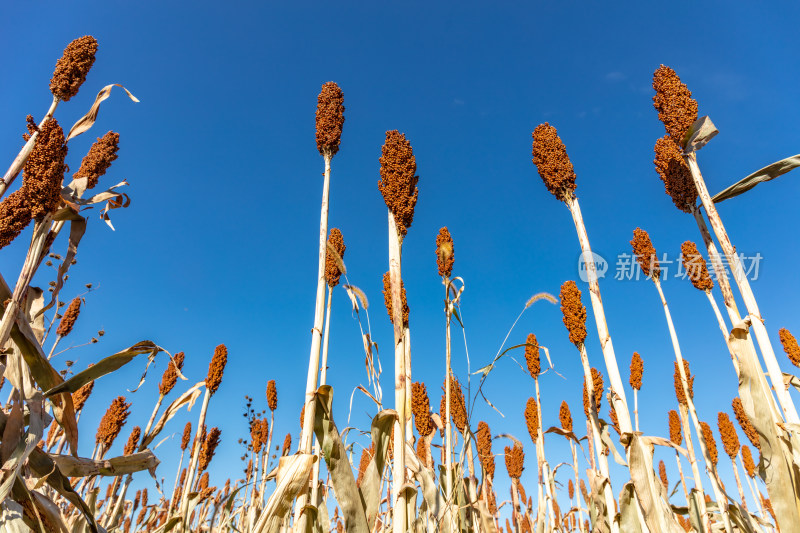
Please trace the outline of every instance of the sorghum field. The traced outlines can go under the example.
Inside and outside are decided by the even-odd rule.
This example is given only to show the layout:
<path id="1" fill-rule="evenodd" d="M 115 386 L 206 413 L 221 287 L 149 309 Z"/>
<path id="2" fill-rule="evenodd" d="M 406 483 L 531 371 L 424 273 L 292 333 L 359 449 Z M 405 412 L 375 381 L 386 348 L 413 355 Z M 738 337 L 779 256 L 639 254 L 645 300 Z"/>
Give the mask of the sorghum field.
<path id="1" fill-rule="evenodd" d="M 95 122 L 107 102 L 143 106 L 130 87 L 86 81 L 103 43 L 86 34 L 68 43 L 61 56 L 54 50 L 49 102 L 42 102 L 43 115 L 29 115 L 23 142 L 0 182 L 0 304 L 0 376 L 0 530 L 4 532 L 333 532 L 681 532 L 791 532 L 800 529 L 800 421 L 795 403 L 800 386 L 800 345 L 779 317 L 762 317 L 756 288 L 716 206 L 800 166 L 800 155 L 772 162 L 712 196 L 703 175 L 703 154 L 726 140 L 691 93 L 691 79 L 665 65 L 652 64 L 652 108 L 641 109 L 663 125 L 662 136 L 652 138 L 653 180 L 660 177 L 667 199 L 698 230 L 681 245 L 677 264 L 697 294 L 693 309 L 670 308 L 663 257 L 645 228 L 630 228 L 630 242 L 623 244 L 651 297 L 663 310 L 663 328 L 652 333 L 662 339 L 673 375 L 655 375 L 648 353 L 614 351 L 614 316 L 607 319 L 602 294 L 617 287 L 592 253 L 592 237 L 605 229 L 585 223 L 580 206 L 597 200 L 581 193 L 582 177 L 558 131 L 558 120 L 531 125 L 530 150 L 517 156 L 531 159 L 530 179 L 567 209 L 548 223 L 569 232 L 582 268 L 560 286 L 530 295 L 493 357 L 473 356 L 467 373 L 461 372 L 467 335 L 478 335 L 480 327 L 462 319 L 469 298 L 468 281 L 459 276 L 459 238 L 445 227 L 428 236 L 414 231 L 415 208 L 421 196 L 413 138 L 389 128 L 379 153 L 358 155 L 377 160 L 375 179 L 363 181 L 385 200 L 385 242 L 370 244 L 386 261 L 382 301 L 372 301 L 348 274 L 347 235 L 333 226 L 338 207 L 331 199 L 340 147 L 347 143 L 347 95 L 335 81 L 324 82 L 306 117 L 314 113 L 319 182 L 309 182 L 307 196 L 290 200 L 310 210 L 320 206 L 316 292 L 305 376 L 296 376 L 291 390 L 304 389 L 304 401 L 281 392 L 290 385 L 270 377 L 268 358 L 253 367 L 264 378 L 262 390 L 221 389 L 232 357 L 224 343 L 192 355 L 146 339 L 129 346 L 104 347 L 111 356 L 83 359 L 71 335 L 95 287 L 67 284 L 91 232 L 99 232 L 135 210 L 125 181 L 111 180 L 116 159 L 145 155 L 118 151 L 124 140 L 116 131 L 101 132 Z M 438 379 L 424 383 L 411 372 L 423 349 L 412 343 L 412 312 L 404 281 L 403 244 L 412 238 L 429 246 L 429 274 L 441 280 L 440 345 L 424 348 L 425 361 L 440 368 Z M 715 367 L 737 392 L 719 412 L 694 394 L 722 385 L 696 379 L 691 367 L 699 353 L 684 343 L 672 317 L 688 313 L 718 339 Z M 242 467 L 225 476 L 210 467 L 222 440 L 239 441 Z M 561 314 L 564 328 L 523 331 L 522 315 L 541 306 Z M 347 326 L 360 334 L 362 351 L 343 363 L 328 354 Z M 244 420 L 208 415 L 222 393 L 244 396 Z M 483 384 L 522 371 L 526 386 L 508 388 L 500 411 Z M 582 406 L 541 388 L 539 381 L 554 378 L 582 387 Z M 357 389 L 338 388 L 328 369 L 345 364 L 363 375 Z M 77 122 L 60 118 L 78 92 L 98 95 Z M 368 419 L 339 415 L 354 395 L 369 408 Z M 109 400 L 92 395 L 96 383 L 114 382 L 119 394 Z M 84 408 L 92 404 L 106 411 L 96 426 L 81 420 Z M 670 394 L 645 401 L 655 381 L 668 382 Z M 97 138 L 85 154 L 70 150 L 78 136 Z M 372 331 L 388 322 L 394 335 L 378 346 Z M 335 294 L 347 294 L 351 321 L 332 304 Z M 547 349 L 553 337 L 569 340 L 571 353 Z M 580 362 L 576 375 L 560 375 L 566 358 Z M 183 374 L 189 368 L 202 368 L 206 376 L 196 383 Z M 659 420 L 660 432 L 639 431 L 645 420 Z M 160 461 L 160 452 L 170 447 L 177 461 Z M 140 390 L 149 390 L 156 402 L 142 405 Z M 85 344 L 102 343 L 102 329 Z M 512 432 L 492 431 L 501 420 Z"/>

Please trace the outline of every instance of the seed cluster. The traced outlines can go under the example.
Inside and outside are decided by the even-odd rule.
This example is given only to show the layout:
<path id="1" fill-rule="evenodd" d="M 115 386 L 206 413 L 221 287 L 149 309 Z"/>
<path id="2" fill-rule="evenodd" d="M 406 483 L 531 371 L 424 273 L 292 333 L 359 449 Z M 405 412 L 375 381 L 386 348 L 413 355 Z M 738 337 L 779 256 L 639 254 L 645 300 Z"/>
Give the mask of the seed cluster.
<path id="1" fill-rule="evenodd" d="M 41 128 L 32 150 L 23 168 L 23 184 L 21 189 L 25 198 L 25 202 L 30 209 L 33 219 L 40 220 L 46 215 L 55 211 L 61 201 L 61 187 L 64 174 L 67 168 L 64 162 L 67 154 L 67 147 L 63 131 L 55 119 L 50 119 Z"/>
<path id="2" fill-rule="evenodd" d="M 81 297 L 75 297 L 70 303 L 63 315 L 56 333 L 62 338 L 67 336 L 71 332 L 80 313 L 81 303 Z"/>
<path id="3" fill-rule="evenodd" d="M 572 164 L 566 151 L 565 146 L 559 137 L 556 129 L 545 122 L 536 127 L 532 134 L 533 139 L 532 148 L 533 162 L 548 191 L 561 201 L 565 201 L 572 196 L 576 188 L 576 176 Z"/>
<path id="4" fill-rule="evenodd" d="M 327 248 L 325 263 L 325 279 L 330 288 L 338 285 L 342 273 L 340 265 L 345 253 L 346 248 L 341 231 L 337 228 L 333 228 L 330 232 L 328 239 L 329 250 Z M 331 252 L 330 247 L 338 256 L 339 262 Z"/>
<path id="5" fill-rule="evenodd" d="M 665 490 L 669 491 L 669 484 L 665 464 L 663 460 L 659 460 L 659 476 L 663 486 Z"/>
<path id="6" fill-rule="evenodd" d="M 705 261 L 699 252 L 695 243 L 691 241 L 686 241 L 681 246 L 681 258 L 685 271 L 694 287 L 705 292 L 712 290 L 714 286 L 713 281 L 710 276 Z"/>
<path id="7" fill-rule="evenodd" d="M 280 455 L 284 456 L 288 454 L 291 448 L 292 441 L 291 434 L 287 433 L 286 437 L 285 437 L 282 449 L 282 454 Z"/>
<path id="8" fill-rule="evenodd" d="M 758 433 L 746 413 L 743 406 L 740 398 L 736 397 L 732 402 L 732 406 L 735 417 L 748 439 L 754 447 L 760 450 L 761 446 Z"/>
<path id="9" fill-rule="evenodd" d="M 716 443 L 711 429 L 708 423 L 704 422 L 700 422 L 703 438 L 707 448 L 708 452 L 709 458 L 714 466 L 716 466 L 718 462 L 718 453 Z"/>
<path id="10" fill-rule="evenodd" d="M 581 292 L 574 281 L 567 281 L 562 285 L 560 293 L 561 308 L 563 316 L 563 321 L 569 333 L 569 339 L 576 347 L 580 347 L 584 342 L 587 336 L 586 325 L 586 310 L 581 301 Z"/>
<path id="11" fill-rule="evenodd" d="M 668 136 L 664 136 L 656 141 L 654 148 L 655 157 L 654 162 L 656 171 L 664 184 L 665 191 L 671 198 L 676 207 L 682 211 L 688 213 L 693 209 L 697 202 L 698 194 L 689 168 L 683 157 L 680 147 Z"/>
<path id="12" fill-rule="evenodd" d="M 191 434 L 192 428 L 191 422 L 187 422 L 184 429 L 182 436 L 181 443 L 181 451 L 186 450 L 189 444 L 191 438 Z"/>
<path id="13" fill-rule="evenodd" d="M 536 443 L 539 433 L 539 420 L 538 405 L 535 399 L 531 397 L 527 400 L 524 415 L 527 428 L 533 442 Z"/>
<path id="14" fill-rule="evenodd" d="M 98 138 L 82 161 L 78 171 L 73 175 L 73 179 L 87 178 L 87 189 L 92 189 L 97 185 L 99 178 L 103 176 L 111 165 L 113 161 L 117 159 L 117 154 L 119 147 L 119 133 L 110 131 L 101 138 Z"/>
<path id="15" fill-rule="evenodd" d="M 621 436 L 621 432 L 617 415 L 613 402 L 609 400 L 609 417 L 611 421 L 611 427 Z"/>
<path id="16" fill-rule="evenodd" d="M 794 336 L 786 329 L 783 328 L 779 330 L 779 336 L 785 352 L 792 363 L 796 366 L 800 367 L 800 347 Z"/>
<path id="17" fill-rule="evenodd" d="M 109 449 L 125 424 L 130 413 L 129 409 L 132 404 L 125 401 L 125 397 L 119 396 L 113 400 L 100 422 L 96 435 L 96 443 L 102 445 L 106 451 Z"/>
<path id="18" fill-rule="evenodd" d="M 338 152 L 344 123 L 344 117 L 343 92 L 335 82 L 324 83 L 319 94 L 316 115 L 316 140 L 318 149 L 321 155 L 332 157 Z"/>
<path id="19" fill-rule="evenodd" d="M 750 448 L 746 445 L 742 445 L 741 449 L 742 457 L 742 461 L 748 476 L 751 478 L 755 478 L 755 465 Z"/>
<path id="20" fill-rule="evenodd" d="M 214 456 L 216 448 L 220 441 L 221 430 L 214 426 L 209 432 L 200 449 L 198 467 L 200 471 L 205 471 Z"/>
<path id="21" fill-rule="evenodd" d="M 53 75 L 50 81 L 50 89 L 53 95 L 63 101 L 67 101 L 78 93 L 80 87 L 84 81 L 94 62 L 98 46 L 97 41 L 91 36 L 84 36 L 72 41 L 65 49 L 61 58 L 57 61 Z"/>
<path id="22" fill-rule="evenodd" d="M 592 383 L 594 391 L 593 395 L 595 404 L 596 411 L 598 414 L 600 410 L 604 387 L 604 383 L 602 373 L 594 367 L 591 368 Z M 583 399 L 585 416 L 586 415 L 589 419 L 591 410 L 591 405 L 589 400 L 588 391 L 584 382 L 583 393 Z"/>
<path id="23" fill-rule="evenodd" d="M 505 452 L 505 463 L 509 477 L 518 481 L 520 478 L 524 469 L 524 453 L 522 445 L 518 443 L 514 443 L 513 447 L 506 446 L 504 450 Z"/>
<path id="24" fill-rule="evenodd" d="M 124 455 L 130 455 L 135 453 L 141 433 L 141 429 L 139 426 L 135 426 L 132 431 L 126 444 L 124 448 Z"/>
<path id="25" fill-rule="evenodd" d="M 691 96 L 691 92 L 682 82 L 674 70 L 662 64 L 653 74 L 653 88 L 657 94 L 653 97 L 654 107 L 658 112 L 659 118 L 665 126 L 666 133 L 671 137 L 673 141 L 683 146 L 684 138 L 690 126 L 697 120 L 698 112 L 698 104 Z"/>
<path id="26" fill-rule="evenodd" d="M 739 440 L 734 426 L 728 415 L 726 413 L 720 412 L 718 415 L 718 425 L 724 449 L 727 455 L 733 460 L 738 453 L 740 446 Z"/>
<path id="27" fill-rule="evenodd" d="M 363 477 L 371 461 L 374 454 L 374 444 L 371 444 L 369 449 L 366 448 L 362 449 L 362 453 L 360 458 L 358 474 L 356 482 L 357 487 L 360 487 L 363 480 Z"/>
<path id="28" fill-rule="evenodd" d="M 538 375 L 540 374 L 540 348 L 536 336 L 532 333 L 527 336 L 525 350 L 525 357 L 529 373 L 534 379 L 538 379 Z"/>
<path id="29" fill-rule="evenodd" d="M 682 445 L 682 434 L 680 418 L 676 410 L 670 410 L 668 422 L 669 422 L 669 429 L 670 441 L 674 444 L 678 446 Z"/>
<path id="30" fill-rule="evenodd" d="M 674 384 L 676 397 L 679 403 L 683 405 L 687 405 L 687 400 L 684 391 L 680 372 L 677 361 L 674 364 Z M 689 393 L 689 397 L 693 399 L 693 390 L 694 376 L 691 375 L 688 361 L 683 358 L 683 366 L 684 372 L 687 378 L 686 384 Z"/>
<path id="31" fill-rule="evenodd" d="M 651 241 L 647 232 L 637 227 L 633 233 L 633 238 L 630 242 L 633 248 L 633 252 L 642 270 L 646 276 L 656 280 L 660 278 L 660 266 L 657 257 L 656 251 Z"/>
<path id="32" fill-rule="evenodd" d="M 458 430 L 463 433 L 467 423 L 467 413 L 465 399 L 459 381 L 455 376 L 451 376 L 450 381 L 450 412 L 452 420 Z M 440 416 L 443 421 L 446 420 L 446 390 L 447 380 L 445 380 L 442 389 L 443 393 L 440 405 Z"/>
<path id="33" fill-rule="evenodd" d="M 185 356 L 184 352 L 178 352 L 170 361 L 162 376 L 162 378 L 159 384 L 159 393 L 164 396 L 166 396 L 173 389 L 177 382 L 178 375 L 178 371 L 182 369 L 183 367 Z"/>
<path id="34" fill-rule="evenodd" d="M 251 422 L 250 428 L 251 438 L 251 446 L 254 452 L 258 454 L 261 450 L 268 440 L 269 424 L 266 419 L 256 419 Z"/>
<path id="35" fill-rule="evenodd" d="M 398 232 L 401 237 L 405 236 L 412 223 L 418 195 L 415 157 L 410 143 L 405 136 L 396 130 L 386 131 L 386 138 L 379 161 L 381 178 L 378 183 L 379 190 L 382 194 L 386 204 L 394 217 Z"/>
<path id="36" fill-rule="evenodd" d="M 442 227 L 439 231 L 436 240 L 436 251 L 438 272 L 441 277 L 450 277 L 451 275 L 454 263 L 454 251 L 453 240 L 447 227 Z"/>
<path id="37" fill-rule="evenodd" d="M 217 390 L 221 382 L 224 370 L 227 360 L 227 349 L 225 345 L 221 344 L 215 348 L 215 351 L 209 366 L 209 369 L 206 380 L 206 386 L 212 396 Z"/>
<path id="38" fill-rule="evenodd" d="M 7 246 L 25 229 L 32 219 L 32 212 L 26 201 L 24 190 L 19 190 L 10 194 L 0 202 L 0 249 Z"/>
<path id="39" fill-rule="evenodd" d="M 480 421 L 475 435 L 476 439 L 476 445 L 479 459 L 486 474 L 490 479 L 494 479 L 495 467 L 495 459 L 492 450 L 492 438 L 489 426 L 486 422 Z"/>
<path id="40" fill-rule="evenodd" d="M 423 437 L 417 441 L 416 453 L 419 460 L 422 465 L 428 466 L 431 462 L 431 458 L 429 448 L 429 444 Z"/>
<path id="41" fill-rule="evenodd" d="M 412 385 L 412 410 L 414 417 L 416 429 L 421 437 L 425 437 L 434 432 L 434 425 L 431 418 L 430 411 L 430 404 L 428 395 L 426 389 L 425 384 L 421 382 L 414 382 Z"/>
<path id="42" fill-rule="evenodd" d="M 90 396 L 94 386 L 94 379 L 80 388 L 74 393 L 72 397 L 74 408 L 76 412 L 83 408 L 84 405 Z"/>
<path id="43" fill-rule="evenodd" d="M 559 412 L 559 418 L 561 425 L 562 429 L 569 432 L 573 432 L 573 423 L 571 415 L 570 409 L 566 401 L 562 401 Z"/>
<path id="44" fill-rule="evenodd" d="M 277 408 L 277 404 L 278 400 L 275 380 L 269 380 L 267 385 L 266 394 L 267 403 L 270 410 L 274 412 Z"/>
<path id="45" fill-rule="evenodd" d="M 643 360 L 638 352 L 633 352 L 633 354 L 630 366 L 630 376 L 629 383 L 634 390 L 640 390 L 642 385 L 643 367 Z"/>
<path id="46" fill-rule="evenodd" d="M 393 312 L 391 290 L 390 272 L 386 272 L 383 277 L 383 292 L 385 304 L 390 321 L 393 323 Z M 403 314 L 403 326 L 408 328 L 409 320 L 409 315 L 410 311 L 408 306 L 404 284 L 404 283 L 401 279 L 401 287 L 400 291 Z"/>

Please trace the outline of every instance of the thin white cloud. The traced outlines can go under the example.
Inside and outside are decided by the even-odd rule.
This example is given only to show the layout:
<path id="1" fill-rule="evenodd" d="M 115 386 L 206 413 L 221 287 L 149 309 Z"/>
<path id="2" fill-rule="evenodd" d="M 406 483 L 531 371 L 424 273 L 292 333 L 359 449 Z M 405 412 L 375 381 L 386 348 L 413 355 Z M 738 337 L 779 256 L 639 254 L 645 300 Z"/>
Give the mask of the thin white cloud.
<path id="1" fill-rule="evenodd" d="M 627 78 L 626 75 L 621 72 L 615 71 L 614 72 L 610 72 L 605 75 L 605 77 L 606 81 L 613 82 L 618 82 L 623 81 Z"/>

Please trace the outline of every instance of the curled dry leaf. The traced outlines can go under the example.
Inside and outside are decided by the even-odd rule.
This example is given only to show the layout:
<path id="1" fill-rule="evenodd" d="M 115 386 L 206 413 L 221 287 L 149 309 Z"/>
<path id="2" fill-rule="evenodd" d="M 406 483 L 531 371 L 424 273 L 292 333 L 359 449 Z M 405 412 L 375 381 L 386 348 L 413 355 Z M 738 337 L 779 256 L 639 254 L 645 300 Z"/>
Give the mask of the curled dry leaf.
<path id="1" fill-rule="evenodd" d="M 87 113 L 73 125 L 67 137 L 67 141 L 87 131 L 92 127 L 96 120 L 99 112 L 100 104 L 110 97 L 112 89 L 115 86 L 122 88 L 131 100 L 137 103 L 140 101 L 124 87 L 119 84 L 112 84 L 106 86 L 100 90 L 94 102 Z"/>

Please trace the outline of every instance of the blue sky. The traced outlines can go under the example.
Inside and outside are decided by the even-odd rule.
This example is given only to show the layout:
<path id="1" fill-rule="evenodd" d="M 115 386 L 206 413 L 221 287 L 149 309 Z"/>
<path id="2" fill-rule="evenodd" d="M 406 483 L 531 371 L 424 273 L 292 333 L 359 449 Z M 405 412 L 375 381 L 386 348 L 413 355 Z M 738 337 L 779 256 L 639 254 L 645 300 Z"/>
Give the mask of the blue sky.
<path id="1" fill-rule="evenodd" d="M 343 230 L 350 281 L 367 292 L 374 337 L 381 349 L 384 391 L 392 388 L 391 328 L 382 303 L 381 276 L 388 268 L 384 203 L 377 188 L 378 160 L 386 129 L 405 132 L 417 156 L 420 195 L 415 217 L 404 246 L 404 278 L 411 309 L 413 375 L 426 382 L 437 407 L 444 368 L 444 320 L 434 252 L 437 229 L 447 224 L 455 240 L 455 273 L 466 280 L 463 311 L 472 370 L 489 362 L 525 301 L 540 290 L 556 294 L 564 280 L 577 278 L 578 243 L 569 212 L 546 191 L 531 162 L 531 130 L 545 120 L 558 128 L 578 175 L 578 194 L 594 251 L 608 258 L 629 252 L 633 228 L 648 229 L 658 251 L 676 257 L 682 241 L 700 239 L 692 218 L 674 208 L 653 168 L 653 143 L 664 131 L 652 106 L 651 74 L 661 63 L 674 67 L 721 133 L 698 157 L 712 194 L 763 165 L 798 152 L 796 90 L 800 78 L 795 59 L 797 6 L 784 5 L 761 11 L 751 4 L 708 2 L 686 6 L 508 2 L 491 8 L 478 1 L 455 4 L 261 3 L 97 3 L 58 5 L 3 4 L 0 55 L 6 74 L 0 82 L 0 156 L 10 163 L 19 148 L 26 114 L 41 118 L 50 102 L 48 83 L 56 59 L 69 41 L 87 33 L 99 39 L 97 62 L 78 96 L 59 107 L 56 118 L 67 127 L 84 114 L 102 85 L 121 82 L 142 101 L 136 105 L 117 92 L 103 105 L 95 128 L 70 143 L 69 162 L 75 170 L 93 140 L 110 129 L 120 132 L 120 155 L 101 186 L 128 179 L 132 206 L 112 213 L 117 232 L 107 229 L 94 213 L 63 295 L 69 298 L 95 284 L 70 342 L 77 345 L 103 327 L 103 342 L 63 354 L 55 361 L 76 360 L 78 368 L 145 338 L 173 352 L 186 351 L 189 383 L 203 379 L 215 345 L 225 342 L 230 354 L 222 386 L 210 405 L 209 424 L 222 427 L 222 443 L 212 468 L 217 484 L 240 469 L 238 438 L 245 437 L 244 394 L 252 395 L 262 409 L 267 379 L 278 381 L 277 443 L 288 430 L 297 437 L 313 315 L 322 163 L 314 143 L 314 110 L 321 83 L 335 80 L 345 92 L 346 119 L 341 148 L 333 162 L 330 226 Z M 799 221 L 791 200 L 800 188 L 792 173 L 719 206 L 729 233 L 740 251 L 764 256 L 754 290 L 779 354 L 778 327 L 800 332 L 795 306 L 797 250 L 787 238 Z M 674 407 L 671 344 L 653 284 L 607 279 L 600 285 L 624 381 L 633 350 L 645 360 L 644 387 L 639 399 L 644 433 L 667 436 L 666 410 Z M 670 279 L 663 283 L 685 354 L 697 376 L 695 390 L 701 418 L 713 423 L 719 410 L 728 410 L 738 384 L 706 298 L 685 281 Z M 540 302 L 527 311 L 509 340 L 516 345 L 531 331 L 549 348 L 556 369 L 541 378 L 545 426 L 555 425 L 561 399 L 580 412 L 581 370 L 576 350 L 569 344 L 557 306 Z M 342 288 L 334 292 L 329 381 L 335 388 L 335 416 L 344 428 L 353 389 L 366 382 L 360 336 Z M 487 420 L 494 433 L 511 433 L 529 444 L 521 414 L 534 385 L 511 359 L 502 361 L 484 389 L 504 418 L 480 402 L 474 416 Z M 81 454 L 89 455 L 97 422 L 112 398 L 135 386 L 143 364 L 138 362 L 99 382 L 82 421 Z M 117 446 L 120 450 L 132 424 L 146 424 L 164 363 L 160 361 L 134 399 L 133 415 Z M 28 232 L 0 254 L 2 275 L 12 283 L 23 259 Z M 171 483 L 179 433 L 195 411 L 170 425 L 177 437 L 156 450 L 164 463 L 159 474 Z M 375 405 L 356 392 L 349 424 L 367 430 Z M 549 436 L 546 445 L 551 465 L 567 459 L 564 441 Z M 455 369 L 466 382 L 467 364 L 463 340 L 455 334 Z M 603 362 L 590 315 L 588 352 L 594 366 Z M 525 486 L 534 486 L 533 447 L 529 446 Z M 677 480 L 671 455 L 659 450 L 672 476 Z M 505 481 L 498 481 L 501 500 L 508 496 Z M 627 480 L 617 471 L 615 491 Z M 51 272 L 36 279 L 46 286 Z M 725 463 L 722 479 L 732 479 Z"/>

